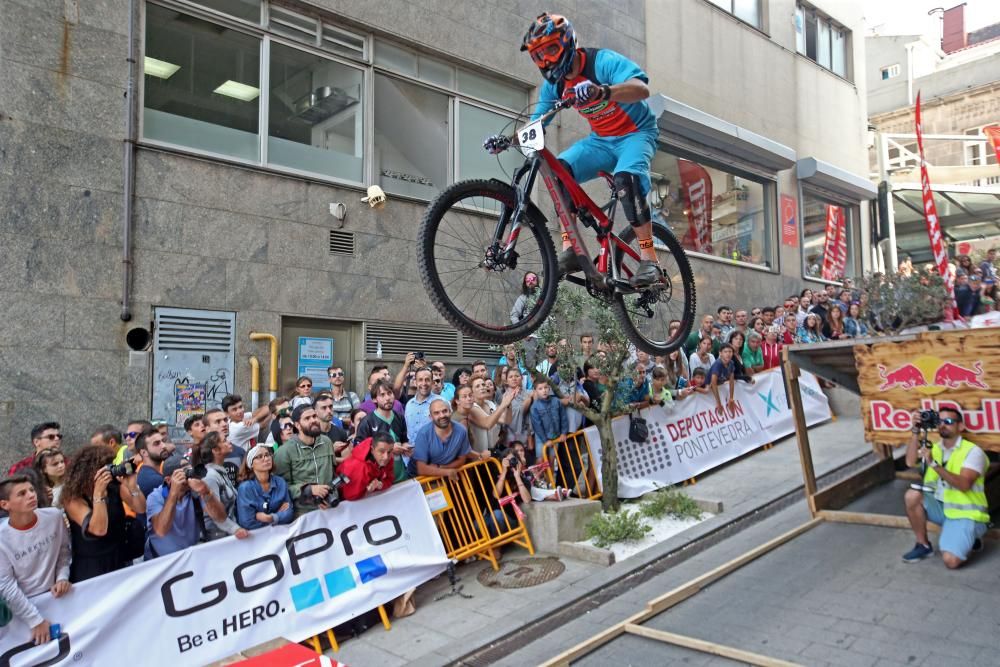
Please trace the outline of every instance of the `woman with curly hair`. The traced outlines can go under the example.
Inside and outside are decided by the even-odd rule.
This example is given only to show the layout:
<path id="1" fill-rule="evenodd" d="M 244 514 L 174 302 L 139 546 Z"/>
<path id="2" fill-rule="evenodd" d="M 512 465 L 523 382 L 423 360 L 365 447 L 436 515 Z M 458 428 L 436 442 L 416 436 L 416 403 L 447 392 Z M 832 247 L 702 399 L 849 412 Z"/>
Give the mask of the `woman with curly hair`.
<path id="1" fill-rule="evenodd" d="M 126 515 L 123 503 L 128 505 L 137 516 L 146 513 L 146 500 L 137 483 L 135 471 L 140 461 L 138 456 L 123 463 L 120 477 L 114 477 L 108 467 L 116 454 L 103 445 L 82 447 L 74 456 L 68 469 L 60 500 L 70 521 L 72 559 L 70 569 L 70 581 L 74 583 L 127 567 L 129 563 L 126 553 Z"/>

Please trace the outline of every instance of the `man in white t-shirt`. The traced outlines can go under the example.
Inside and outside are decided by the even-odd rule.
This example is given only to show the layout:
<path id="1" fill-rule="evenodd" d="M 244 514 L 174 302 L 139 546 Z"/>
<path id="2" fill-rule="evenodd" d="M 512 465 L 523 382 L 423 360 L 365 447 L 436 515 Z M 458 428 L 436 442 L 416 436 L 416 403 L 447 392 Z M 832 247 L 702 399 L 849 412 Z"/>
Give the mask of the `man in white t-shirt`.
<path id="1" fill-rule="evenodd" d="M 9 513 L 9 520 L 0 526 L 0 596 L 7 604 L 13 615 L 21 619 L 31 630 L 31 639 L 37 646 L 50 640 L 50 621 L 44 618 L 29 598 L 48 591 L 55 597 L 60 597 L 70 591 L 69 573 L 70 557 L 70 537 L 64 521 L 62 510 L 57 508 L 37 508 L 37 497 L 31 480 L 25 475 L 9 477 L 0 482 L 0 508 Z"/>
<path id="2" fill-rule="evenodd" d="M 257 443 L 262 424 L 270 419 L 270 412 L 268 406 L 264 406 L 253 412 L 245 412 L 242 396 L 237 395 L 228 395 L 223 398 L 221 406 L 229 419 L 228 439 L 233 445 L 247 450 Z"/>

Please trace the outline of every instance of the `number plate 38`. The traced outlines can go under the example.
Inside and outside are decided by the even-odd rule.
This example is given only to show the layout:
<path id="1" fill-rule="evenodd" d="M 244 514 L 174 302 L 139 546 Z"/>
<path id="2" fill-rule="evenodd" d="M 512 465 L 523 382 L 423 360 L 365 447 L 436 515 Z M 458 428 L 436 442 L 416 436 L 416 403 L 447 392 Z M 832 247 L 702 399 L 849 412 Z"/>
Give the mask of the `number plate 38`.
<path id="1" fill-rule="evenodd" d="M 543 149 L 545 145 L 543 123 L 540 121 L 535 121 L 521 128 L 518 132 L 518 143 L 523 150 L 535 152 Z"/>

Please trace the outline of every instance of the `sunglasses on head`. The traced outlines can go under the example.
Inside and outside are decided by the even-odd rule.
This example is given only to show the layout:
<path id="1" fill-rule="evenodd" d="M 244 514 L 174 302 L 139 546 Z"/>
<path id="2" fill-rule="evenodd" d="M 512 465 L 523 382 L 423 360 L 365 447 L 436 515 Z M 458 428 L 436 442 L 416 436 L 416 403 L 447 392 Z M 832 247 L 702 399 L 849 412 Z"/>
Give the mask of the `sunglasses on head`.
<path id="1" fill-rule="evenodd" d="M 42 440 L 43 439 L 54 440 L 60 439 L 60 441 L 63 437 L 63 434 L 59 433 L 55 433 L 57 434 L 49 434 L 40 436 Z"/>
<path id="2" fill-rule="evenodd" d="M 344 376 L 344 372 L 342 371 L 334 371 L 329 374 L 329 377 L 333 378 L 334 377 L 340 377 Z"/>
<path id="3" fill-rule="evenodd" d="M 126 438 L 130 438 L 132 439 L 137 438 L 137 437 L 140 433 L 141 432 L 133 431 L 129 431 L 124 434 Z"/>
<path id="4" fill-rule="evenodd" d="M 958 421 L 958 420 L 954 418 L 940 418 L 940 423 L 946 425 L 953 425 L 959 422 Z"/>
<path id="5" fill-rule="evenodd" d="M 313 386 L 312 383 L 303 383 L 298 385 L 299 388 L 310 388 Z"/>

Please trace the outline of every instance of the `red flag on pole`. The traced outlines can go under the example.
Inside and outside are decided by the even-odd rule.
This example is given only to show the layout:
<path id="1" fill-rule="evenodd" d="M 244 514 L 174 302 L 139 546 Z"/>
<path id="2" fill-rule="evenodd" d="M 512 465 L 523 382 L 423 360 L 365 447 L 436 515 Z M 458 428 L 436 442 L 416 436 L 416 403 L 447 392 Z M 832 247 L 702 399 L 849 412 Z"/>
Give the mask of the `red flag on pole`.
<path id="1" fill-rule="evenodd" d="M 1000 125 L 992 125 L 983 128 L 983 132 L 988 138 L 995 152 L 998 164 L 1000 164 Z"/>
<path id="2" fill-rule="evenodd" d="M 822 278 L 828 280 L 842 280 L 846 264 L 847 254 L 846 231 L 846 218 L 842 207 L 828 204 L 826 207 L 827 217 L 826 232 L 821 273 Z"/>
<path id="3" fill-rule="evenodd" d="M 712 184 L 711 177 L 704 168 L 697 164 L 683 159 L 677 159 L 682 185 L 682 190 L 689 220 L 689 230 L 688 235 L 692 249 L 698 252 L 711 253 L 712 249 Z"/>
<path id="4" fill-rule="evenodd" d="M 940 222 L 938 217 L 931 187 L 924 154 L 921 113 L 921 97 L 919 91 L 916 100 L 916 132 L 920 162 L 921 179 L 923 203 L 927 230 L 935 263 L 945 282 L 952 305 L 951 314 L 958 318 L 957 306 L 955 299 L 954 284 L 948 266 L 948 256 L 945 247 Z"/>

